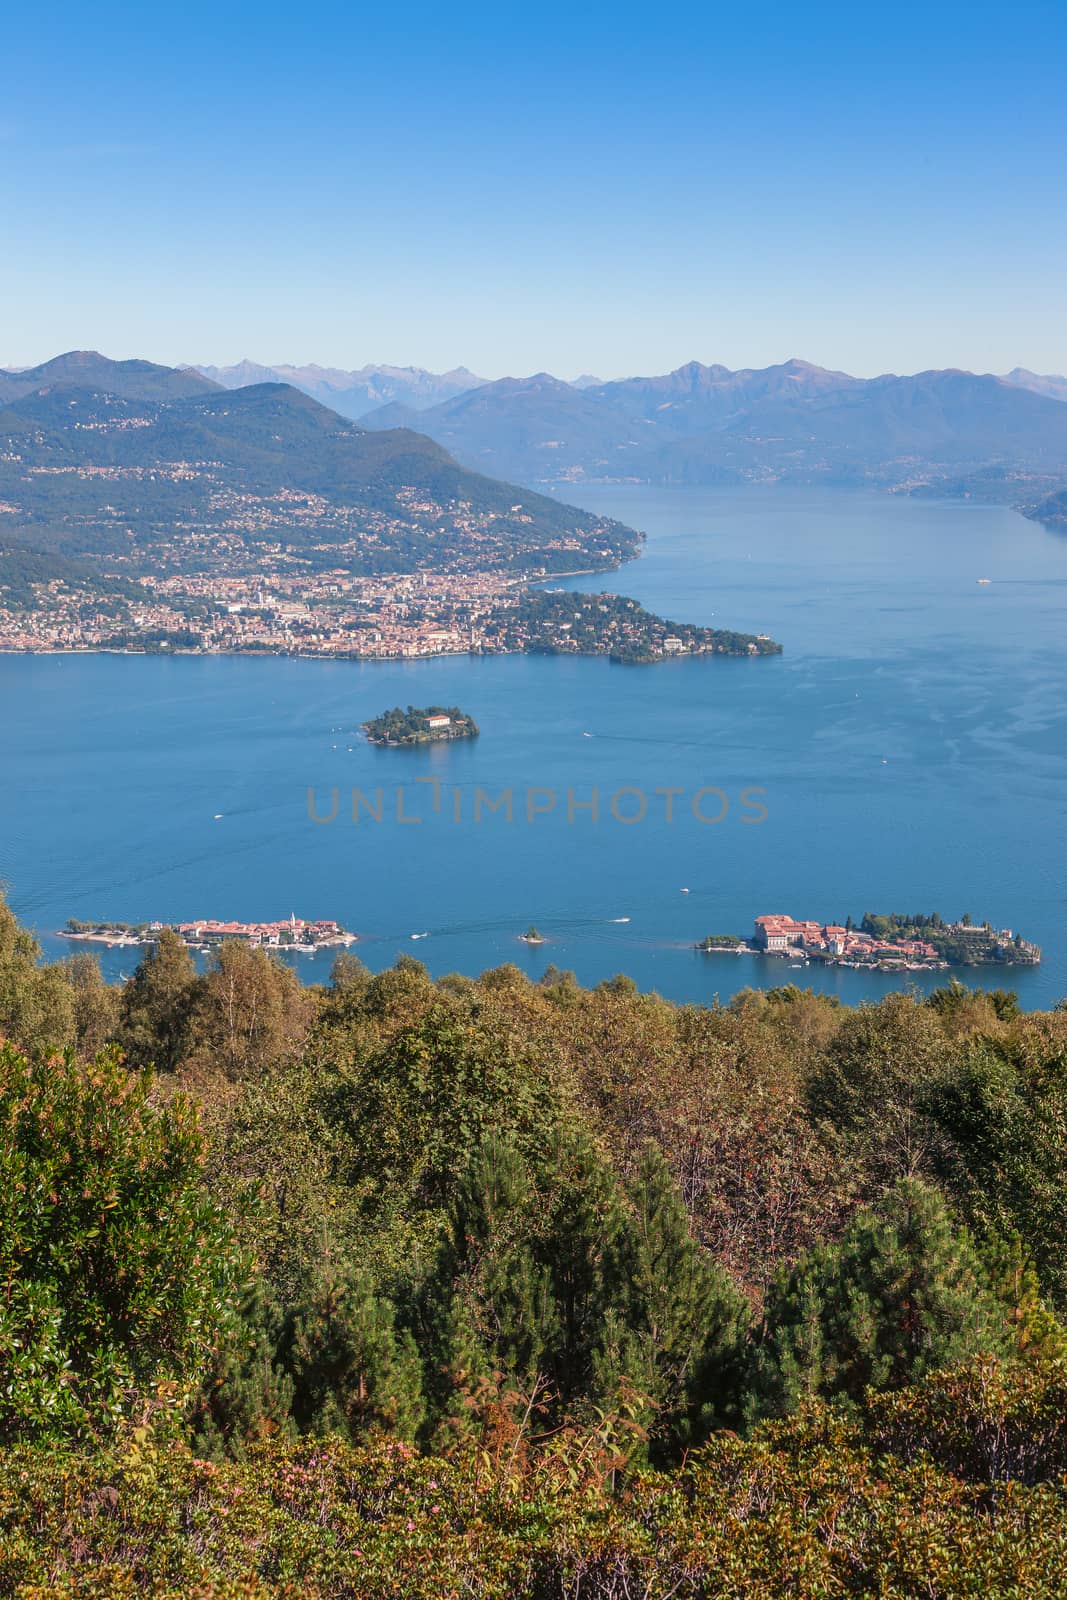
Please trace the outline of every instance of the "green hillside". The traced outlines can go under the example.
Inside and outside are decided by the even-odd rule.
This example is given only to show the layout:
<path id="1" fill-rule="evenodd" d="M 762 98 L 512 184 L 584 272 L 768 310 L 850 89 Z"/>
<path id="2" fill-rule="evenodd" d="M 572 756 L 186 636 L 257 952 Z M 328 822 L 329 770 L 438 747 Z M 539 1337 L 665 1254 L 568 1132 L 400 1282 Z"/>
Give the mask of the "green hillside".
<path id="1" fill-rule="evenodd" d="M 34 367 L 15 371 L 0 369 L 0 403 L 16 399 L 45 387 L 66 387 L 97 388 L 108 393 L 135 399 L 170 401 L 210 392 L 219 387 L 201 373 L 188 369 L 175 369 L 142 360 L 113 361 L 94 351 L 71 351 Z"/>
<path id="2" fill-rule="evenodd" d="M 37 549 L 0 539 L 0 606 L 30 610 L 40 603 L 42 589 L 60 585 L 67 591 L 110 600 L 146 599 L 145 592 L 134 582 L 107 579 L 90 563 L 71 560 L 51 552 Z"/>
<path id="3" fill-rule="evenodd" d="M 253 565 L 265 546 L 299 552 L 303 561 L 360 572 L 470 568 L 553 572 L 580 566 L 610 567 L 634 552 L 637 538 L 628 529 L 458 466 L 440 445 L 408 429 L 368 432 L 288 385 L 264 384 L 227 392 L 201 378 L 137 363 L 104 363 L 97 357 L 89 375 L 102 386 L 51 382 L 9 399 L 0 414 L 0 492 L 5 529 L 17 542 L 79 558 L 118 558 L 125 571 L 195 568 L 210 560 Z M 161 400 L 157 392 L 171 383 L 196 391 Z"/>

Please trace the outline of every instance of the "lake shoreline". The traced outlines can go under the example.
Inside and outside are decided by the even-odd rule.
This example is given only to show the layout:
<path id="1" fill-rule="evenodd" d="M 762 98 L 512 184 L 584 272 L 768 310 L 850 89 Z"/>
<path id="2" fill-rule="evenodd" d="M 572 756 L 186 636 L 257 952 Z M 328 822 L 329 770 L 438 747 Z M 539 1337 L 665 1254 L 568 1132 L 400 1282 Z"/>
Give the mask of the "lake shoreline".
<path id="1" fill-rule="evenodd" d="M 792 966 L 756 955 L 734 965 L 706 961 L 693 947 L 710 929 L 748 927 L 753 905 L 906 909 L 926 903 L 988 915 L 998 929 L 1020 923 L 1045 952 L 1040 968 L 971 968 L 958 974 L 969 986 L 1015 988 L 1025 1009 L 1054 1005 L 1067 991 L 1061 929 L 1067 862 L 1040 842 L 1058 837 L 1067 782 L 1067 706 L 1057 688 L 1067 674 L 1067 542 L 1009 511 L 868 494 L 680 491 L 611 495 L 611 512 L 650 533 L 639 559 L 598 580 L 658 614 L 712 627 L 724 619 L 788 643 L 771 673 L 675 661 L 671 673 L 622 673 L 599 657 L 456 654 L 351 662 L 300 654 L 184 654 L 180 662 L 131 652 L 6 654 L 0 662 L 0 718 L 8 780 L 0 792 L 0 872 L 20 920 L 38 929 L 48 960 L 88 947 L 54 937 L 66 917 L 173 921 L 212 905 L 245 920 L 321 905 L 360 933 L 359 959 L 376 972 L 417 953 L 434 977 L 515 964 L 535 980 L 553 963 L 589 988 L 624 972 L 644 991 L 694 1005 L 794 982 L 853 1004 L 910 985 L 925 994 L 954 974 Z M 410 749 L 405 759 L 337 732 L 409 702 L 470 707 L 484 736 Z M 282 955 L 308 983 L 327 982 L 333 953 Z M 766 819 L 752 827 L 734 798 L 752 784 L 762 788 Z M 330 790 L 341 796 L 336 826 L 316 826 L 306 807 L 310 787 L 323 799 L 318 820 L 328 820 Z M 99 945 L 106 973 L 121 977 L 140 957 Z M 362 804 L 354 827 L 349 797 L 383 787 L 380 822 Z M 690 797 L 709 785 L 731 798 L 728 815 L 710 789 L 695 816 Z M 515 940 L 532 920 L 549 943 L 539 948 Z M 672 819 L 656 790 L 677 790 Z M 511 786 L 514 816 L 498 802 Z"/>

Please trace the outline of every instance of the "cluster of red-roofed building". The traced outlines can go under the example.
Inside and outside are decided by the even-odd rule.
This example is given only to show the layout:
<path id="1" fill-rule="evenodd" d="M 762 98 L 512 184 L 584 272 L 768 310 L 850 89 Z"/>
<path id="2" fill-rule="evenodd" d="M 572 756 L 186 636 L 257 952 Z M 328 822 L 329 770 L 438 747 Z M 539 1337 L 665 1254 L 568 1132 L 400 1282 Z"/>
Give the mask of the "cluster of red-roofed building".
<path id="1" fill-rule="evenodd" d="M 194 945 L 214 944 L 230 939 L 241 939 L 255 946 L 309 946 L 348 942 L 352 938 L 337 921 L 297 919 L 294 914 L 282 921 L 256 923 L 210 920 L 178 924 L 173 929 L 188 943 Z M 159 931 L 163 924 L 152 924 L 153 931 Z"/>
<path id="2" fill-rule="evenodd" d="M 890 958 L 924 963 L 938 960 L 938 951 L 926 941 L 908 939 L 884 940 L 862 931 L 841 925 L 823 924 L 810 920 L 798 921 L 786 914 L 768 914 L 756 918 L 753 942 L 758 949 L 771 953 L 784 953 L 795 950 L 848 960 L 869 961 Z"/>

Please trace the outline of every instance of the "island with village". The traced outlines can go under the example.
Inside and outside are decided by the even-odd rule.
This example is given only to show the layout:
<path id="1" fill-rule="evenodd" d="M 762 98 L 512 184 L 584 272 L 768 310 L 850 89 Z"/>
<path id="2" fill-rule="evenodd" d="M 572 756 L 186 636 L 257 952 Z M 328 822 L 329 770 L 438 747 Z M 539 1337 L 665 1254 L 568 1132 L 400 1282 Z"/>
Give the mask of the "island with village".
<path id="1" fill-rule="evenodd" d="M 308 953 L 331 947 L 345 947 L 357 941 L 357 937 L 332 919 L 306 920 L 291 914 L 289 918 L 278 921 L 249 923 L 206 919 L 192 922 L 165 923 L 160 921 L 133 924 L 107 921 L 91 922 L 70 918 L 59 936 L 72 940 L 103 944 L 113 948 L 150 946 L 158 943 L 162 931 L 167 930 L 177 935 L 188 948 L 199 953 L 209 952 L 229 940 L 240 941 L 252 947 Z"/>
<path id="2" fill-rule="evenodd" d="M 432 706 L 420 709 L 409 705 L 406 709 L 395 707 L 364 723 L 363 728 L 369 743 L 387 748 L 407 747 L 477 737 L 480 731 L 473 718 L 456 707 Z"/>
<path id="3" fill-rule="evenodd" d="M 911 971 L 938 970 L 954 966 L 999 965 L 1039 965 L 1041 948 L 1010 929 L 995 929 L 989 921 L 977 924 L 966 914 L 953 923 L 934 914 L 865 914 L 858 927 L 849 916 L 844 924 L 799 920 L 783 913 L 757 916 L 751 937 L 728 934 L 709 935 L 695 946 L 701 953 L 752 953 L 789 959 L 793 965 L 817 964 Z"/>

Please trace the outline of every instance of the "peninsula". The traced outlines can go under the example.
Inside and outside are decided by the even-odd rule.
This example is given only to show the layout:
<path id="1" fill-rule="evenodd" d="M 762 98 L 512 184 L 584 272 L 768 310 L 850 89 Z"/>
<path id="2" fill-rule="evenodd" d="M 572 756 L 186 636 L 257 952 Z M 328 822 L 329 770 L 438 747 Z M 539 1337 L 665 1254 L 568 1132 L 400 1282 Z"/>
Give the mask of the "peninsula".
<path id="1" fill-rule="evenodd" d="M 431 706 L 426 708 L 417 708 L 409 705 L 405 710 L 397 706 L 362 725 L 370 743 L 383 747 L 404 747 L 476 737 L 480 732 L 473 718 L 456 707 Z"/>
<path id="2" fill-rule="evenodd" d="M 134 924 L 107 921 L 87 922 L 70 918 L 59 936 L 73 940 L 104 944 L 112 947 L 155 945 L 164 929 L 176 934 L 191 950 L 208 951 L 229 940 L 237 940 L 254 947 L 292 950 L 303 954 L 331 946 L 347 946 L 358 939 L 334 920 L 305 920 L 292 915 L 281 921 L 247 923 L 206 919 L 194 922 L 168 923 L 157 921 Z"/>
<path id="3" fill-rule="evenodd" d="M 958 922 L 945 922 L 937 912 L 885 915 L 866 913 L 857 927 L 849 916 L 844 924 L 824 924 L 810 920 L 798 921 L 786 914 L 769 914 L 756 917 L 753 935 L 748 939 L 729 934 L 709 935 L 695 947 L 705 953 L 753 953 L 789 957 L 795 962 L 875 968 L 883 970 L 936 970 L 952 966 L 1001 965 L 1039 965 L 1042 950 L 1011 929 L 995 929 L 989 921 L 976 926 L 966 913 Z"/>

